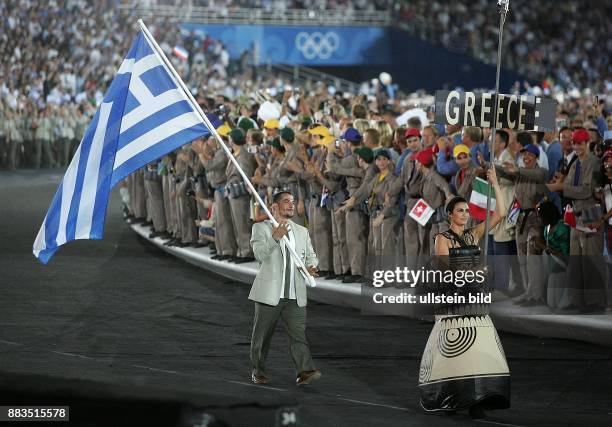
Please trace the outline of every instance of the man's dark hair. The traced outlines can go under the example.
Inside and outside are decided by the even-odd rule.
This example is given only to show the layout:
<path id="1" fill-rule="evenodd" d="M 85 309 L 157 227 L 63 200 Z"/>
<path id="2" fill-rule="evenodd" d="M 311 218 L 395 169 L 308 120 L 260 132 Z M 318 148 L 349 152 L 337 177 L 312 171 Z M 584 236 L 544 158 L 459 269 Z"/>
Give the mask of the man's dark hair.
<path id="1" fill-rule="evenodd" d="M 422 123 L 419 117 L 414 116 L 414 117 L 409 118 L 407 122 L 407 126 L 421 130 L 422 126 Z"/>
<path id="2" fill-rule="evenodd" d="M 499 135 L 501 140 L 504 142 L 506 147 L 507 147 L 510 138 L 508 132 L 504 130 L 497 130 L 496 133 L 497 134 Z"/>
<path id="3" fill-rule="evenodd" d="M 572 130 L 573 129 L 568 126 L 565 126 L 561 127 L 559 131 L 559 135 L 561 135 L 561 133 L 567 130 L 569 130 L 571 132 Z"/>
<path id="4" fill-rule="evenodd" d="M 273 204 L 281 202 L 280 201 L 281 197 L 283 194 L 287 194 L 291 195 L 293 194 L 289 191 L 288 191 L 283 190 L 279 191 L 274 194 L 273 193 L 272 202 Z"/>
<path id="5" fill-rule="evenodd" d="M 366 119 L 367 117 L 367 110 L 365 106 L 361 104 L 358 104 L 354 105 L 352 110 L 352 114 L 355 119 Z"/>
<path id="6" fill-rule="evenodd" d="M 532 144 L 533 140 L 530 132 L 526 131 L 522 131 L 517 134 L 517 141 L 522 145 L 520 146 L 525 147 L 527 145 Z"/>
<path id="7" fill-rule="evenodd" d="M 264 136 L 262 132 L 258 130 L 255 130 L 251 132 L 251 138 L 252 142 L 256 145 L 260 145 L 263 144 L 264 140 Z"/>

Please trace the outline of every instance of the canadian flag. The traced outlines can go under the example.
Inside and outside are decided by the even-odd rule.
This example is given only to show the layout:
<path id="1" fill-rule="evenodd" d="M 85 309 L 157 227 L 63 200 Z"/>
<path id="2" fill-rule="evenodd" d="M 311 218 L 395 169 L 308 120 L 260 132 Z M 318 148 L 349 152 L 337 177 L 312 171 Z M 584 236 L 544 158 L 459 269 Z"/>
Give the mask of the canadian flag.
<path id="1" fill-rule="evenodd" d="M 419 223 L 421 226 L 425 226 L 433 214 L 435 210 L 422 199 L 419 199 L 415 205 L 409 213 L 409 216 Z"/>

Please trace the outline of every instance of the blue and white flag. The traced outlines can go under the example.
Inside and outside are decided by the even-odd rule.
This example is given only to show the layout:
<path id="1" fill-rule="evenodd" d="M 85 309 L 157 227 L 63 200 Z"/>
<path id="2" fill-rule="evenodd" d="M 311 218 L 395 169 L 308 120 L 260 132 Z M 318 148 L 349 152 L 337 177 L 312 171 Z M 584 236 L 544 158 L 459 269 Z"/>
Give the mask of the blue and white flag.
<path id="1" fill-rule="evenodd" d="M 94 239 L 99 240 L 103 238 L 105 217 L 110 191 L 117 183 L 136 170 L 185 144 L 210 133 L 153 46 L 141 31 L 119 69 L 100 106 L 88 128 L 67 170 L 53 199 L 33 246 L 33 253 L 45 265 L 62 244 L 77 239 Z"/>

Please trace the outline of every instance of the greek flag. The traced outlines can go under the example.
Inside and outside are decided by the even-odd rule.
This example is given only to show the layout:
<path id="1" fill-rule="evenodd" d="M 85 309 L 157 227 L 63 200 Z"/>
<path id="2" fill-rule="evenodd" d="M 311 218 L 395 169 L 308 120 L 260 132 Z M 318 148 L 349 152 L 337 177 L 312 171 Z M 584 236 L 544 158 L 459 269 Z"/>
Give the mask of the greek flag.
<path id="1" fill-rule="evenodd" d="M 105 217 L 110 191 L 117 183 L 136 170 L 191 141 L 210 133 L 145 34 L 141 31 L 121 65 L 102 102 L 87 130 L 56 192 L 33 246 L 33 253 L 45 265 L 62 244 L 77 239 L 92 239 L 99 240 L 103 238 Z"/>

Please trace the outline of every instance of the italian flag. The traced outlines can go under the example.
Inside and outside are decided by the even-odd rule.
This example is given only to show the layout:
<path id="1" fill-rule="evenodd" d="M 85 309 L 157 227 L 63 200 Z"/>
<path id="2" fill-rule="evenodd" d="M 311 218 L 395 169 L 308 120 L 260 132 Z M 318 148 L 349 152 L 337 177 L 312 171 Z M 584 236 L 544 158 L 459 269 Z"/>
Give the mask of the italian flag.
<path id="1" fill-rule="evenodd" d="M 492 214 L 496 208 L 496 203 L 494 191 L 488 183 L 488 182 L 476 176 L 473 186 L 469 202 L 470 215 L 477 220 L 484 221 L 486 216 L 486 211 L 487 195 L 490 187 L 491 189 L 491 198 L 490 213 Z"/>

